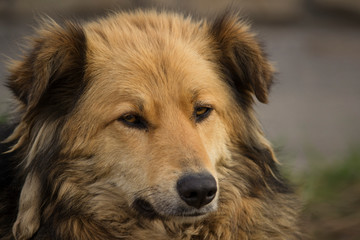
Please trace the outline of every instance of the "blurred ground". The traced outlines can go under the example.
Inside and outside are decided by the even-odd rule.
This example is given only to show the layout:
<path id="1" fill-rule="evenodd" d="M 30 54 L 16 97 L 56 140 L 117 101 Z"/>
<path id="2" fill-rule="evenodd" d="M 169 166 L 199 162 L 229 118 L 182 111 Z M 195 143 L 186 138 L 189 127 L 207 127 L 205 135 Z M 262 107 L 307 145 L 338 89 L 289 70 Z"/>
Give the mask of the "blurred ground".
<path id="1" fill-rule="evenodd" d="M 315 161 L 311 163 L 311 169 L 301 174 L 301 176 L 293 177 L 294 182 L 297 182 L 301 188 L 301 194 L 304 200 L 303 223 L 303 231 L 309 235 L 310 239 L 323 240 L 360 240 L 360 177 L 359 173 L 360 165 L 360 149 L 352 149 L 338 161 L 326 166 L 319 164 Z M 312 160 L 320 159 L 317 157 Z"/>
<path id="2" fill-rule="evenodd" d="M 59 16 L 87 19 L 103 15 L 107 10 L 154 6 L 196 12 L 200 15 L 211 15 L 224 9 L 232 2 L 231 8 L 240 8 L 244 14 L 251 19 L 254 31 L 258 33 L 258 38 L 263 42 L 271 60 L 275 63 L 278 70 L 269 105 L 258 104 L 256 108 L 260 119 L 269 138 L 280 151 L 279 155 L 281 160 L 290 166 L 291 171 L 303 174 L 298 182 L 307 184 L 304 191 L 308 195 L 306 209 L 307 214 L 306 225 L 312 232 L 317 232 L 316 239 L 360 239 L 358 215 L 352 213 L 360 212 L 359 177 L 337 189 L 327 182 L 340 182 L 349 175 L 334 174 L 329 177 L 322 177 L 323 172 L 328 172 L 326 165 L 330 163 L 335 164 L 331 171 L 341 170 L 343 165 L 353 174 L 360 171 L 359 164 L 348 164 L 344 155 L 352 147 L 359 151 L 360 141 L 360 1 L 356 0 L 225 0 L 156 0 L 152 1 L 140 0 L 65 0 L 61 1 L 47 0 L 0 0 L 0 82 L 4 83 L 6 76 L 5 62 L 8 57 L 16 58 L 20 52 L 23 37 L 32 33 L 32 26 L 36 25 L 34 19 L 44 13 L 59 19 Z M 0 90 L 0 116 L 8 110 L 10 93 L 1 85 Z M 329 198 L 319 198 L 318 194 L 325 186 L 335 194 Z M 358 153 L 353 159 L 358 162 L 360 158 Z M 316 182 L 320 182 L 317 186 L 308 188 Z M 318 167 L 314 168 L 314 161 Z"/>

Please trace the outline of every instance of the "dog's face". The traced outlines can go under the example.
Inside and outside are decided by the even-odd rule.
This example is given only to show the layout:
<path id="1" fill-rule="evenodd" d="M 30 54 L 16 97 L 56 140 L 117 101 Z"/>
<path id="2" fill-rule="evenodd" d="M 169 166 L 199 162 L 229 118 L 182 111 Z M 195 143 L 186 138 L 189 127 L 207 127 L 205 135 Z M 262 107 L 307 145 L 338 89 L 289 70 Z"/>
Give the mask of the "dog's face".
<path id="1" fill-rule="evenodd" d="M 49 191 L 53 204 L 64 203 L 74 209 L 88 206 L 95 212 L 108 211 L 116 212 L 116 208 L 126 206 L 149 218 L 160 217 L 167 219 L 193 221 L 216 210 L 219 196 L 221 192 L 217 170 L 219 162 L 231 159 L 231 139 L 241 142 L 254 142 L 254 137 L 261 137 L 251 111 L 253 96 L 266 103 L 268 90 L 271 84 L 272 69 L 247 27 L 234 16 L 223 17 L 213 23 L 195 22 L 178 15 L 139 12 L 135 14 L 120 14 L 85 26 L 67 25 L 64 29 L 53 23 L 39 31 L 40 37 L 34 40 L 32 52 L 21 61 L 14 64 L 9 84 L 19 102 L 23 112 L 22 120 L 11 138 L 19 140 L 14 149 L 21 148 L 26 152 L 23 163 L 24 171 L 30 173 L 25 184 L 31 186 L 32 194 L 24 187 L 20 200 L 21 206 L 41 205 L 43 194 L 41 188 Z M 37 227 L 34 223 L 30 230 L 25 217 L 40 220 L 40 213 L 33 208 L 20 208 L 14 232 L 35 232 Z M 39 179 L 51 184 L 44 187 Z M 48 207 L 45 213 L 51 215 L 52 208 Z M 74 204 L 74 198 L 83 204 Z"/>
<path id="2" fill-rule="evenodd" d="M 147 59 L 141 59 L 145 62 L 138 62 L 139 67 L 134 67 L 130 64 L 129 69 L 115 68 L 120 72 L 112 74 L 99 75 L 94 81 L 103 80 L 104 87 L 110 91 L 102 92 L 103 88 L 95 87 L 89 91 L 94 91 L 84 104 L 84 109 L 91 109 L 88 116 L 95 113 L 103 117 L 101 125 L 105 126 L 96 136 L 101 144 L 95 157 L 111 168 L 111 181 L 124 191 L 129 203 L 140 204 L 146 202 L 158 213 L 164 216 L 186 216 L 201 215 L 216 209 L 217 184 L 215 166 L 218 159 L 225 154 L 225 129 L 217 110 L 221 108 L 222 96 L 216 95 L 219 88 L 224 88 L 214 76 L 216 76 L 200 58 L 195 61 L 185 57 L 183 59 L 172 59 L 173 66 L 166 66 L 166 63 L 151 62 L 153 69 L 147 69 Z M 104 105 L 92 110 L 91 106 L 95 96 L 105 96 L 101 100 Z M 161 64 L 165 64 L 166 73 L 155 69 Z M 192 71 L 192 65 L 197 65 L 201 70 L 201 74 Z M 183 183 L 188 190 L 181 191 L 180 180 L 186 178 Z M 134 73 L 132 77 L 121 74 L 128 71 Z M 104 66 L 104 73 L 115 71 Z M 195 185 L 197 181 L 202 185 L 197 189 Z M 109 92 L 112 97 L 108 99 Z M 177 72 L 180 67 L 182 71 Z"/>
<path id="3" fill-rule="evenodd" d="M 124 193 L 128 203 L 144 214 L 175 218 L 195 217 L 204 215 L 217 209 L 218 184 L 216 170 L 216 164 L 220 158 L 227 157 L 226 142 L 227 135 L 223 120 L 225 106 L 230 103 L 228 86 L 220 79 L 216 65 L 200 53 L 195 44 L 185 44 L 183 39 L 176 39 L 170 33 L 156 34 L 151 39 L 140 31 L 133 30 L 138 36 L 137 43 L 129 48 L 129 44 L 133 41 L 133 36 L 119 36 L 122 40 L 110 44 L 102 39 L 89 39 L 92 51 L 87 58 L 90 85 L 75 113 L 74 119 L 81 119 L 83 125 L 96 125 L 99 129 L 92 139 L 98 142 L 98 148 L 93 158 L 102 163 L 109 171 L 107 178 Z M 103 38 L 108 39 L 114 34 L 102 29 Z M 95 35 L 99 26 L 91 26 L 94 28 L 87 33 Z M 69 123 L 69 127 L 77 124 Z"/>

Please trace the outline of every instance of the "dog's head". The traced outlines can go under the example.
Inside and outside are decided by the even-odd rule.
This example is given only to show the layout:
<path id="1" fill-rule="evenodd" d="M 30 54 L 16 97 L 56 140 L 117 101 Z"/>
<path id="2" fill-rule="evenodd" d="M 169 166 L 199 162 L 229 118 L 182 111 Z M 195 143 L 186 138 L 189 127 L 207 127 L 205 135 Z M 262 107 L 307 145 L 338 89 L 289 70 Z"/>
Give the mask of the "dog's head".
<path id="1" fill-rule="evenodd" d="M 21 121 L 11 139 L 19 139 L 15 148 L 25 151 L 23 165 L 25 171 L 32 173 L 24 186 L 34 183 L 45 186 L 23 189 L 20 201 L 22 206 L 29 205 L 30 201 L 38 203 L 46 200 L 49 207 L 43 206 L 44 213 L 21 207 L 14 230 L 19 235 L 34 232 L 39 224 L 28 227 L 25 216 L 33 215 L 32 219 L 49 218 L 52 212 L 51 204 L 63 204 L 72 209 L 88 208 L 87 211 L 96 211 L 97 207 L 103 210 L 126 206 L 136 210 L 143 216 L 153 218 L 179 219 L 193 221 L 217 209 L 217 200 L 220 193 L 217 171 L 218 162 L 231 158 L 229 147 L 232 138 L 240 132 L 244 133 L 243 140 L 247 141 L 246 119 L 253 117 L 249 113 L 254 95 L 260 102 L 266 102 L 272 75 L 272 69 L 248 28 L 234 15 L 222 17 L 212 23 L 196 22 L 174 14 L 139 12 L 135 14 L 122 14 L 83 26 L 68 24 L 63 28 L 53 23 L 39 31 L 40 37 L 35 38 L 31 53 L 13 66 L 9 85 L 19 101 L 23 113 Z M 29 189 L 38 189 L 39 194 L 28 193 Z"/>

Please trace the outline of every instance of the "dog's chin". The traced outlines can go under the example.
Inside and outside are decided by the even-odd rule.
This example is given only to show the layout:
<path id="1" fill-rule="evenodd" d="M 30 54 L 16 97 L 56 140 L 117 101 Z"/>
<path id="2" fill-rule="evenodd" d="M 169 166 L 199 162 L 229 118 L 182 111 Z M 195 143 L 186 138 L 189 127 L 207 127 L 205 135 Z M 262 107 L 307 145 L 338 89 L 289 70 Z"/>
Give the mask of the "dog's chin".
<path id="1" fill-rule="evenodd" d="M 168 220 L 175 221 L 181 223 L 192 223 L 200 220 L 207 216 L 210 213 L 217 209 L 210 207 L 199 210 L 189 209 L 180 208 L 176 210 L 172 210 L 169 212 L 162 212 L 156 211 L 154 207 L 147 201 L 139 198 L 133 202 L 132 206 L 138 213 L 140 215 L 145 218 L 152 220 L 157 219 Z"/>

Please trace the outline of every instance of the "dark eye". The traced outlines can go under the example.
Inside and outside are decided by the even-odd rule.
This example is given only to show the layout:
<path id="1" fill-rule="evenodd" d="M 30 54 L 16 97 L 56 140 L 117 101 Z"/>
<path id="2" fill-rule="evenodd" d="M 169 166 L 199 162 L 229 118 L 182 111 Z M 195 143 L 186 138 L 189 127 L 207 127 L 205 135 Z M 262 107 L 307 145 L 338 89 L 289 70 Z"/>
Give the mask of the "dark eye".
<path id="1" fill-rule="evenodd" d="M 194 109 L 194 113 L 195 121 L 198 123 L 202 121 L 208 117 L 213 109 L 209 107 L 200 106 L 202 107 L 197 107 Z"/>
<path id="2" fill-rule="evenodd" d="M 141 117 L 135 114 L 125 114 L 119 118 L 119 122 L 120 121 L 126 125 L 126 126 L 135 128 L 140 129 L 146 129 L 147 127 L 147 122 Z"/>

